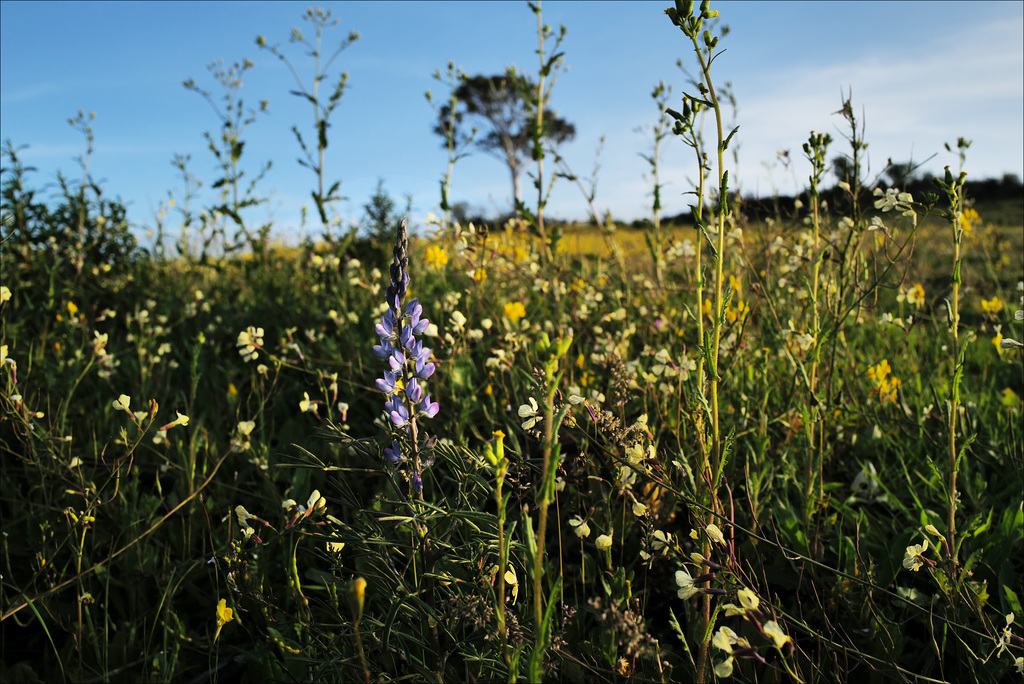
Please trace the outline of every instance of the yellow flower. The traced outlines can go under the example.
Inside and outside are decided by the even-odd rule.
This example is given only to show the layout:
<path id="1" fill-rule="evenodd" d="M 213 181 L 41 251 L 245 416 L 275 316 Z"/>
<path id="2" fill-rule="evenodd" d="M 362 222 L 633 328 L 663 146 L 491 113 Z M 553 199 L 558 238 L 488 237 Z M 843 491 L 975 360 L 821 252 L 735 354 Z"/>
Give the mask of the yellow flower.
<path id="1" fill-rule="evenodd" d="M 67 308 L 70 315 L 74 317 L 78 310 L 78 307 L 73 302 L 69 301 L 67 304 Z"/>
<path id="2" fill-rule="evenodd" d="M 357 622 L 361 617 L 363 612 L 365 597 L 365 590 L 368 582 L 362 577 L 358 577 L 353 580 L 351 591 L 356 603 L 357 613 Z"/>
<path id="3" fill-rule="evenodd" d="M 915 307 L 920 308 L 924 302 L 925 294 L 922 284 L 918 283 L 913 286 L 907 291 L 906 296 L 907 302 L 914 305 Z"/>
<path id="4" fill-rule="evenodd" d="M 988 300 L 982 300 L 981 305 L 982 311 L 988 313 L 997 313 L 1003 310 L 1004 303 L 998 296 L 994 296 Z"/>
<path id="5" fill-rule="evenodd" d="M 606 534 L 598 536 L 595 540 L 595 544 L 599 550 L 606 550 L 610 548 L 612 544 L 612 540 L 611 536 Z"/>
<path id="6" fill-rule="evenodd" d="M 218 603 L 216 609 L 217 621 L 219 627 L 232 621 L 233 619 L 233 609 L 226 606 L 226 599 L 221 598 Z"/>
<path id="7" fill-rule="evenodd" d="M 519 586 L 517 577 L 514 566 L 510 564 L 508 569 L 504 574 L 504 579 L 506 583 L 512 587 L 512 603 L 515 604 L 518 596 Z"/>
<path id="8" fill-rule="evenodd" d="M 214 637 L 214 642 L 218 639 L 220 632 L 224 625 L 234 620 L 233 609 L 226 606 L 226 599 L 221 598 L 219 601 L 216 608 L 216 615 L 217 625 Z"/>
<path id="9" fill-rule="evenodd" d="M 0 286 L 0 303 L 6 302 L 11 299 L 11 293 L 10 289 L 6 286 Z"/>
<path id="10" fill-rule="evenodd" d="M 713 312 L 712 304 L 710 300 L 705 299 L 702 308 L 702 314 L 705 316 L 711 317 Z"/>
<path id="11" fill-rule="evenodd" d="M 447 253 L 445 249 L 436 245 L 431 245 L 427 250 L 426 256 L 425 258 L 428 264 L 436 268 L 440 268 L 446 265 L 449 261 Z"/>
<path id="12" fill-rule="evenodd" d="M 482 283 L 487 277 L 487 273 L 485 269 L 481 267 L 474 272 L 473 277 L 478 283 Z"/>
<path id="13" fill-rule="evenodd" d="M 526 314 L 524 305 L 520 302 L 509 302 L 504 307 L 504 315 L 509 318 L 513 324 L 517 323 Z"/>
<path id="14" fill-rule="evenodd" d="M 707 526 L 705 530 L 712 542 L 721 544 L 725 542 L 724 536 L 719 527 L 712 523 Z"/>
<path id="15" fill-rule="evenodd" d="M 896 401 L 897 393 L 898 389 L 902 386 L 902 382 L 895 376 L 889 376 L 891 369 L 887 360 L 883 359 L 879 364 L 868 368 L 867 373 L 868 377 L 872 380 L 875 386 L 871 394 L 878 394 L 881 403 L 892 402 Z"/>
<path id="16" fill-rule="evenodd" d="M 883 359 L 877 366 L 868 367 L 867 373 L 868 377 L 876 383 L 876 384 L 882 381 L 890 372 L 891 368 L 887 360 Z"/>
<path id="17" fill-rule="evenodd" d="M 961 226 L 965 236 L 970 236 L 972 233 L 974 225 L 981 223 L 978 212 L 974 208 L 969 208 L 961 213 Z"/>

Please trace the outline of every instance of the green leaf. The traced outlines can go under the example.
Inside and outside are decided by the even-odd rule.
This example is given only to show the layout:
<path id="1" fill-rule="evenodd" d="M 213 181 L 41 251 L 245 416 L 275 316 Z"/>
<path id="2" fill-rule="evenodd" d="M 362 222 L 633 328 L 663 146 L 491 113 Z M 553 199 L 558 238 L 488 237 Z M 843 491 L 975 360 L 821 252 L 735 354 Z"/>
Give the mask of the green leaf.
<path id="1" fill-rule="evenodd" d="M 1007 603 L 1014 614 L 1017 615 L 1021 614 L 1022 609 L 1020 601 L 1017 595 L 1009 586 L 1003 585 L 1003 590 L 1005 597 Z"/>

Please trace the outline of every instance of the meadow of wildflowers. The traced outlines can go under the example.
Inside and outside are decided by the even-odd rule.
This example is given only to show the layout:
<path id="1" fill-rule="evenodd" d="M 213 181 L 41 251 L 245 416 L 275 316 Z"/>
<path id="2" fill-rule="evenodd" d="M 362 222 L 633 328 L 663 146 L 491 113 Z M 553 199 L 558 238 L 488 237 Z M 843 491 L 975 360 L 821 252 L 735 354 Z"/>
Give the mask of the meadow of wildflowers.
<path id="1" fill-rule="evenodd" d="M 718 53 L 717 11 L 680 1 L 667 14 L 699 66 L 691 89 L 668 102 L 664 141 L 692 147 L 698 172 L 692 223 L 638 229 L 544 223 L 544 197 L 501 226 L 460 225 L 446 213 L 414 232 L 401 220 L 383 245 L 330 224 L 331 191 L 318 190 L 324 235 L 295 247 L 234 248 L 261 231 L 238 230 L 224 210 L 184 216 L 181 237 L 146 251 L 133 244 L 119 208 L 95 184 L 66 189 L 57 211 L 36 199 L 13 145 L 5 150 L 0 318 L 0 455 L 2 462 L 0 613 L 3 681 L 798 681 L 1018 681 L 1024 671 L 1024 433 L 1022 207 L 975 206 L 966 174 L 950 169 L 922 196 L 880 185 L 862 168 L 863 128 L 847 100 L 838 119 L 849 135 L 849 173 L 823 201 L 830 136 L 811 132 L 804 146 L 810 181 L 793 214 L 753 219 L 727 186 L 730 143 L 710 66 Z M 558 37 L 539 25 L 541 72 L 557 67 L 543 47 Z M 955 147 L 969 169 L 968 140 Z"/>

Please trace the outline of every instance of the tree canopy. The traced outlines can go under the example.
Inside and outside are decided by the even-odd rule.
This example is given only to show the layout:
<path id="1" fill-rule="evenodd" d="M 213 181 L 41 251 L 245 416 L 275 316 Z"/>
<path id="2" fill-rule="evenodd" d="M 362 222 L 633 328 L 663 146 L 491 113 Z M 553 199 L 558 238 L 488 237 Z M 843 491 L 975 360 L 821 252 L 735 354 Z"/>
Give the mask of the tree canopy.
<path id="1" fill-rule="evenodd" d="M 509 69 L 506 73 L 491 76 L 479 75 L 465 78 L 456 90 L 457 106 L 453 117 L 450 105 L 446 105 L 439 110 L 434 132 L 443 138 L 445 148 L 450 135 L 458 145 L 472 139 L 473 146 L 502 160 L 509 170 L 513 188 L 513 207 L 521 197 L 521 174 L 531 162 L 532 130 L 536 124 L 534 94 L 536 89 L 528 77 Z M 556 145 L 574 139 L 575 126 L 545 107 L 543 118 L 542 138 L 550 144 Z M 482 134 L 473 136 L 478 131 Z"/>

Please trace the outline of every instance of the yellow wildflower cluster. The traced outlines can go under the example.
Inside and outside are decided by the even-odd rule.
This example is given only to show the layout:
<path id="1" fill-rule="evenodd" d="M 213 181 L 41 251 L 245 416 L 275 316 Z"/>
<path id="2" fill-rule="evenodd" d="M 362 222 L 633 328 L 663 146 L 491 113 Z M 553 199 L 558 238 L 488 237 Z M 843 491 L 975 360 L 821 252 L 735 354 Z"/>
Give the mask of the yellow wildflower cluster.
<path id="1" fill-rule="evenodd" d="M 991 314 L 1001 313 L 1004 303 L 998 296 L 994 296 L 988 300 L 982 299 L 981 304 L 981 308 L 983 312 Z"/>
<path id="2" fill-rule="evenodd" d="M 446 265 L 449 261 L 447 252 L 444 248 L 436 245 L 431 245 L 427 250 L 425 258 L 428 264 L 435 268 L 439 269 Z"/>
<path id="3" fill-rule="evenodd" d="M 518 301 L 505 304 L 504 311 L 505 316 L 514 324 L 516 323 L 526 315 L 525 307 L 521 302 Z"/>
<path id="4" fill-rule="evenodd" d="M 874 388 L 871 393 L 873 394 L 877 393 L 882 404 L 889 402 L 895 402 L 898 389 L 901 387 L 902 383 L 896 376 L 890 375 L 891 368 L 887 360 L 884 359 L 875 366 L 868 367 L 867 374 L 874 384 Z"/>
<path id="5" fill-rule="evenodd" d="M 974 227 L 981 224 L 980 216 L 976 210 L 972 208 L 969 208 L 961 213 L 961 225 L 964 237 L 971 237 Z"/>

